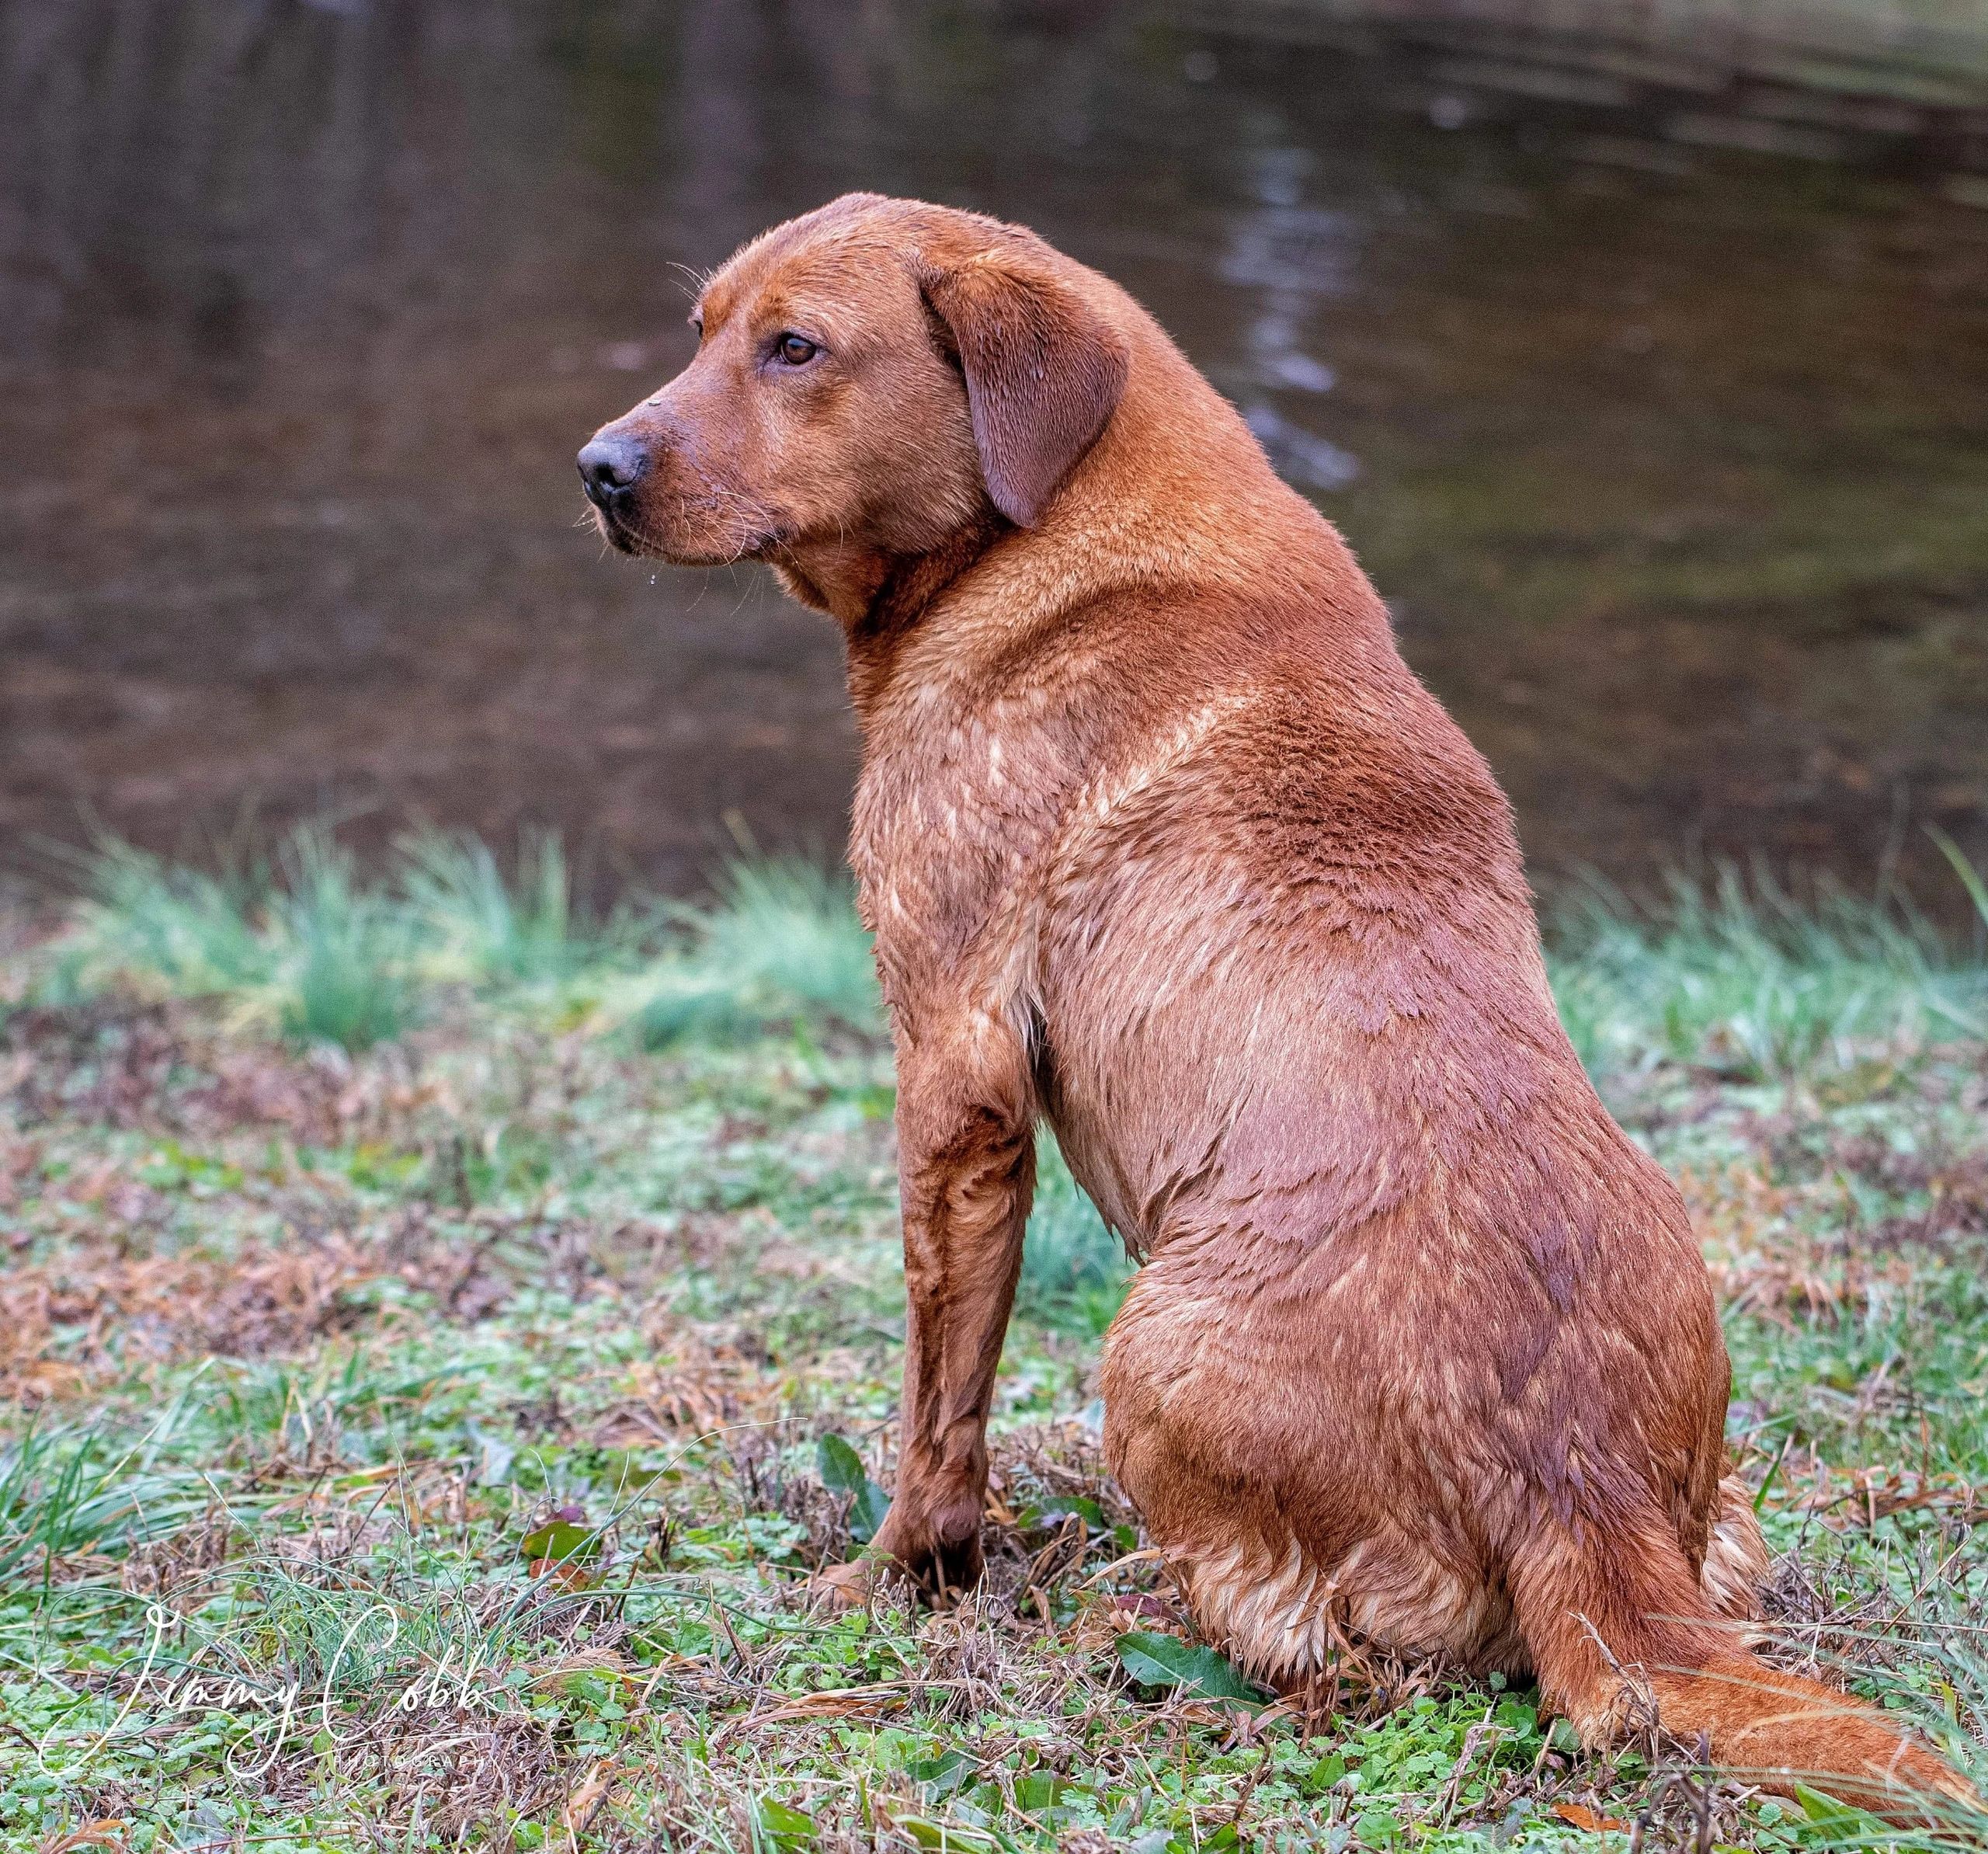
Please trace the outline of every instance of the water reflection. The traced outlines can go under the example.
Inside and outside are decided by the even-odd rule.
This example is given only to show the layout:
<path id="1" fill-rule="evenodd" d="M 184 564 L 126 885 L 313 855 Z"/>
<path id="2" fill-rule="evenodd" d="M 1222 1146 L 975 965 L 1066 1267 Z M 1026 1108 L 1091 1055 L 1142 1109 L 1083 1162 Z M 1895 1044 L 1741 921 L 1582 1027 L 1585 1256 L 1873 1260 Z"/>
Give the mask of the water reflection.
<path id="1" fill-rule="evenodd" d="M 1596 860 L 1628 878 L 1697 846 L 1831 863 L 1861 876 L 1933 819 L 1988 855 L 1988 194 L 1962 78 L 1933 103 L 1823 91 L 1774 90 L 1764 141 L 1701 84 L 1689 108 L 1618 46 L 1524 57 L 1422 25 L 1347 27 L 1350 5 L 1184 10 L 1156 6 L 403 1 L 36 0 L 0 15 L 0 837 L 78 833 L 88 814 L 163 844 L 255 798 L 272 817 L 337 802 L 377 836 L 420 814 L 507 835 L 522 821 L 558 823 L 593 847 L 596 871 L 687 882 L 744 827 L 762 844 L 837 840 L 853 760 L 834 636 L 749 572 L 655 578 L 573 530 L 576 440 L 683 360 L 689 275 L 766 221 L 860 184 L 1022 217 L 1140 293 L 1239 405 L 1285 471 L 1340 521 L 1391 599 L 1409 655 L 1493 757 L 1544 871 Z"/>
<path id="2" fill-rule="evenodd" d="M 1256 304 L 1243 328 L 1242 346 L 1248 360 L 1240 383 L 1230 388 L 1250 427 L 1285 478 L 1308 491 L 1334 491 L 1347 488 L 1361 473 L 1357 458 L 1319 432 L 1288 416 L 1264 391 L 1322 394 L 1336 383 L 1334 370 L 1305 349 L 1311 312 L 1319 299 L 1350 294 L 1356 286 L 1357 227 L 1348 214 L 1305 204 L 1305 181 L 1316 164 L 1308 151 L 1293 148 L 1263 150 L 1256 158 L 1253 189 L 1260 204 L 1230 215 L 1227 248 L 1217 268 L 1222 281 L 1253 294 Z"/>

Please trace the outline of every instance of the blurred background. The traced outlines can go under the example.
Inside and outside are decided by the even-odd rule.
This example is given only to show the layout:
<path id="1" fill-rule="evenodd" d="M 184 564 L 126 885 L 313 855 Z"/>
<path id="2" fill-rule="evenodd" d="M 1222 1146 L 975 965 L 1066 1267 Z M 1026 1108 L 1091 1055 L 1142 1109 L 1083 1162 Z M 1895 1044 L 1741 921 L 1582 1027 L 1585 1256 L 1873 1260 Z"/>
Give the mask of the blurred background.
<path id="1" fill-rule="evenodd" d="M 579 522 L 575 448 L 688 358 L 690 278 L 767 223 L 862 186 L 1020 218 L 1140 294 L 1249 419 L 1284 471 L 1343 529 L 1389 600 L 1407 655 L 1493 760 L 1543 886 L 1593 866 L 1632 888 L 1716 856 L 1906 888 L 1955 916 L 1967 903 L 1924 826 L 1988 861 L 1988 7 L 1977 0 L 1236 0 L 1231 5 L 874 0 L 17 0 L 0 9 L 0 861 L 17 868 L 103 830 L 160 850 L 332 811 L 362 851 L 422 822 L 514 844 L 525 829 L 561 830 L 594 887 L 691 888 L 743 837 L 762 850 L 838 850 L 855 762 L 836 634 L 753 570 L 687 573 L 613 558 Z"/>

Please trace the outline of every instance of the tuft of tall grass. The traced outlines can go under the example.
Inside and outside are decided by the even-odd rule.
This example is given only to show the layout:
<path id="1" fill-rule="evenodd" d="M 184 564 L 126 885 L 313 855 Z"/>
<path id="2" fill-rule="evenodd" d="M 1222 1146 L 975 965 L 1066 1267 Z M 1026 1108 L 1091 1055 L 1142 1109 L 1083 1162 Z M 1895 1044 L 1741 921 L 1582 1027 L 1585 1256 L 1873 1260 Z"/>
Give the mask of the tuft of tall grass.
<path id="1" fill-rule="evenodd" d="M 85 984 L 92 976 L 130 979 L 175 996 L 237 995 L 266 985 L 273 969 L 272 951 L 254 920 L 268 893 L 269 873 L 262 866 L 236 864 L 212 874 L 170 864 L 121 840 L 100 838 L 93 852 L 79 859 L 85 893 L 72 910 L 64 949 Z"/>
<path id="2" fill-rule="evenodd" d="M 558 983 L 602 958 L 606 949 L 579 913 L 562 840 L 553 832 L 527 833 L 522 837 L 515 877 L 507 878 L 489 847 L 473 833 L 428 832 L 407 836 L 398 845 L 402 867 L 398 882 L 422 941 L 423 970 L 431 978 L 478 986 Z"/>
<path id="3" fill-rule="evenodd" d="M 881 1014 L 869 937 L 857 920 L 846 878 L 797 859 L 776 859 L 729 864 L 720 880 L 716 902 L 708 906 L 679 905 L 669 911 L 683 937 L 672 952 L 655 962 L 634 983 L 622 1013 L 642 1045 L 653 1049 L 686 1040 L 732 1041 L 795 1021 L 828 1022 L 858 1030 L 874 1030 Z"/>
<path id="4" fill-rule="evenodd" d="M 1549 969 L 1563 1020 L 1580 1054 L 1592 1070 L 1634 1070 L 1666 1059 L 1753 1083 L 1847 1069 L 1878 1056 L 1896 1061 L 1934 1042 L 1988 1033 L 1988 966 L 1955 950 L 1924 917 L 1897 903 L 1881 904 L 1823 886 L 1812 901 L 1799 901 L 1766 876 L 1725 866 L 1705 885 L 1677 878 L 1662 904 L 1641 907 L 1597 885 L 1560 910 L 1549 936 Z"/>
<path id="5" fill-rule="evenodd" d="M 204 1508 L 213 1494 L 204 1477 L 165 1473 L 154 1464 L 169 1420 L 139 1445 L 118 1447 L 91 1430 L 71 1431 L 33 1420 L 0 1449 L 0 1588 L 17 1586 L 32 1578 L 49 1579 L 63 1560 L 114 1552 L 175 1529 Z"/>
<path id="6" fill-rule="evenodd" d="M 311 822 L 294 827 L 280 844 L 274 864 L 237 861 L 213 874 L 171 864 L 116 839 L 102 840 L 85 864 L 86 890 L 55 953 L 64 986 L 85 993 L 122 985 L 153 995 L 220 998 L 238 1024 L 273 1028 L 299 1042 L 334 1044 L 353 1051 L 399 1034 L 411 1021 L 416 1001 L 408 966 L 412 939 L 403 911 L 360 883 L 352 859 L 326 823 Z"/>
<path id="7" fill-rule="evenodd" d="M 567 1021 L 593 1015 L 602 1028 L 628 1027 L 642 1046 L 744 1040 L 799 1021 L 874 1031 L 881 1017 L 869 944 L 845 878 L 795 859 L 739 861 L 723 871 L 713 903 L 653 904 L 595 925 L 580 913 L 561 843 L 549 833 L 525 838 L 514 872 L 506 873 L 488 847 L 471 835 L 429 833 L 403 837 L 381 878 L 367 882 L 327 823 L 294 828 L 269 863 L 233 864 L 214 874 L 176 865 L 117 840 L 105 839 L 82 861 L 84 895 L 71 906 L 68 928 L 45 952 L 43 996 L 52 1003 L 121 987 L 147 995 L 219 1000 L 235 1025 L 356 1051 L 399 1035 L 416 1021 L 437 987 L 464 985 L 496 999 L 560 992 Z"/>
<path id="8" fill-rule="evenodd" d="M 417 1001 L 410 969 L 415 938 L 413 924 L 388 896 L 360 886 L 350 855 L 323 826 L 306 826 L 293 831 L 279 853 L 284 884 L 270 896 L 262 912 L 266 934 L 276 954 L 277 1015 L 283 1033 L 298 1042 L 334 1044 L 354 1052 L 398 1035 L 413 1020 Z"/>

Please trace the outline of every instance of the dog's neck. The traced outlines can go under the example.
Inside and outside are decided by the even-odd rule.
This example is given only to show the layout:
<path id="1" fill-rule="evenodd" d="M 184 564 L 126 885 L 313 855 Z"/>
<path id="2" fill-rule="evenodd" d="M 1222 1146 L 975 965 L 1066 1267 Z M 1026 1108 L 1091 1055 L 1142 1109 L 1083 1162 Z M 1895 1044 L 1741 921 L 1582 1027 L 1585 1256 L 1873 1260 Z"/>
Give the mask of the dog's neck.
<path id="1" fill-rule="evenodd" d="M 889 681 L 899 645 L 931 603 L 1013 528 L 990 507 L 977 520 L 962 527 L 928 551 L 906 555 L 839 547 L 785 551 L 772 561 L 783 586 L 799 602 L 835 617 L 844 630 L 852 695 L 860 716 Z"/>
<path id="2" fill-rule="evenodd" d="M 785 547 L 765 556 L 784 590 L 801 604 L 832 616 L 847 629 L 862 621 L 892 575 L 893 557 L 886 554 L 839 543 Z"/>

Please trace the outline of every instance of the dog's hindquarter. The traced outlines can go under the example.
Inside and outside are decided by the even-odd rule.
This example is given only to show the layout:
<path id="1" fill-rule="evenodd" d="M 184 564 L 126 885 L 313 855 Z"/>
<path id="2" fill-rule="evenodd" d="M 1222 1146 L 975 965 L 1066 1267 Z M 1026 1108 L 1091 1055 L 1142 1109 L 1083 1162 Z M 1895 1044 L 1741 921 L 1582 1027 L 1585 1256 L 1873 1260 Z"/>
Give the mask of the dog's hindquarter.
<path id="1" fill-rule="evenodd" d="M 1437 724 L 1354 739 L 1344 718 L 1306 711 L 1304 689 L 1270 687 L 1201 743 L 1197 758 L 1125 798 L 1040 928 L 1045 1105 L 1079 1177 L 1148 1261 L 1108 1341 L 1104 1387 L 1114 1466 L 1174 1562 L 1204 1625 L 1263 1671 L 1296 1675 L 1322 1661 L 1336 1630 L 1483 1666 L 1522 1667 L 1507 1571 L 1538 1511 L 1653 1499 L 1695 1564 L 1707 1548 L 1719 1473 L 1726 1366 L 1702 1268 L 1673 1189 L 1607 1118 L 1558 1030 L 1501 802 L 1476 757 Z"/>
<path id="2" fill-rule="evenodd" d="M 1206 1230 L 1163 1233 L 1108 1339 L 1103 1385 L 1110 1463 L 1177 1570 L 1201 1625 L 1256 1670 L 1280 1679 L 1312 1671 L 1350 1637 L 1402 1651 L 1443 1653 L 1465 1667 L 1524 1671 L 1531 1659 L 1510 1596 L 1514 1572 L 1544 1534 L 1569 1527 L 1602 1544 L 1656 1514 L 1693 1574 L 1706 1560 L 1720 1459 L 1715 1417 L 1724 1396 L 1716 1340 L 1678 1317 L 1670 1338 L 1674 1369 L 1632 1358 L 1630 1334 L 1594 1332 L 1583 1296 L 1563 1319 L 1525 1271 L 1458 1245 L 1441 1243 L 1413 1206 L 1356 1224 L 1313 1247 L 1265 1231 L 1234 1207 Z M 1745 1573 L 1729 1551 L 1719 1561 L 1736 1595 Z"/>

